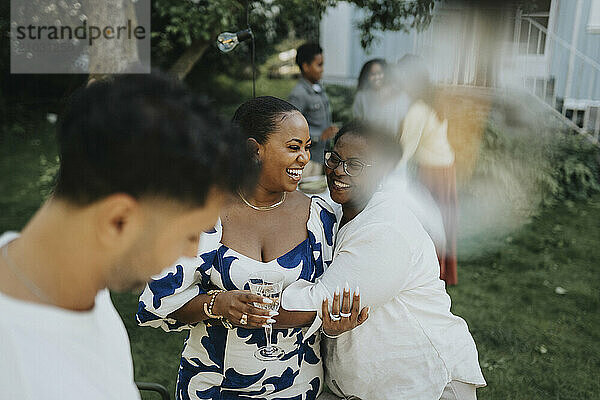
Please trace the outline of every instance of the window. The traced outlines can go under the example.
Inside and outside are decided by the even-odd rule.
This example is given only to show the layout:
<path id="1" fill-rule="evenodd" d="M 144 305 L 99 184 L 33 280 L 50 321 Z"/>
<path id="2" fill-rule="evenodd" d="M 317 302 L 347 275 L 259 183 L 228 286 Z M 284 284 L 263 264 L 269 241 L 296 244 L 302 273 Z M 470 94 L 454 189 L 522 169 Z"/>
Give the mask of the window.
<path id="1" fill-rule="evenodd" d="M 591 0 L 590 12 L 588 20 L 587 29 L 588 33 L 600 33 L 600 0 Z"/>

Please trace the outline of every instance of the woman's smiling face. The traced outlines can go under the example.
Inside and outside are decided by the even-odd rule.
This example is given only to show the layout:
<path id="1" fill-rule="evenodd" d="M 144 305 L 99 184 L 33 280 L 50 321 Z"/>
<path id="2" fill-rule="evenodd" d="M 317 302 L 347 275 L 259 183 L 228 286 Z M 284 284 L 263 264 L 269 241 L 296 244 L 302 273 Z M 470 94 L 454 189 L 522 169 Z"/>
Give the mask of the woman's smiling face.
<path id="1" fill-rule="evenodd" d="M 283 114 L 276 130 L 270 135 L 266 143 L 258 145 L 258 156 L 262 165 L 259 185 L 270 191 L 277 192 L 285 191 L 290 192 L 295 191 L 302 176 L 303 169 L 310 159 L 310 150 L 311 141 L 307 122 L 301 113 L 295 111 Z"/>
<path id="2" fill-rule="evenodd" d="M 365 202 L 371 195 L 374 188 L 372 175 L 369 167 L 365 166 L 361 174 L 357 176 L 349 176 L 344 170 L 341 162 L 335 169 L 326 168 L 326 173 L 331 199 L 339 204 L 359 204 Z M 362 137 L 349 132 L 340 137 L 336 143 L 333 150 L 335 156 L 342 160 L 348 160 L 353 159 L 361 162 L 365 165 L 373 164 L 370 159 L 369 148 L 366 139 Z"/>
<path id="3" fill-rule="evenodd" d="M 384 77 L 384 69 L 381 63 L 374 63 L 370 68 L 368 75 L 368 80 L 370 87 L 374 90 L 379 90 L 383 87 Z"/>

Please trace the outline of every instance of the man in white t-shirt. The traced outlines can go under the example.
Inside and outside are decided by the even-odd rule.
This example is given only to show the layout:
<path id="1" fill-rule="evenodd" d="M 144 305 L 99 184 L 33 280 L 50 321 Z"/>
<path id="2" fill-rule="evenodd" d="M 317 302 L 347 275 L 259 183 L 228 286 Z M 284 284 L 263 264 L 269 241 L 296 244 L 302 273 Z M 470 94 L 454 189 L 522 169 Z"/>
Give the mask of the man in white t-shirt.
<path id="1" fill-rule="evenodd" d="M 255 172 L 242 144 L 244 139 L 238 131 L 217 118 L 214 112 L 177 83 L 156 75 L 120 76 L 111 82 L 95 83 L 78 91 L 73 97 L 57 132 L 61 163 L 54 194 L 37 212 L 20 233 L 5 233 L 0 239 L 0 399 L 138 399 L 127 333 L 110 299 L 108 289 L 125 290 L 138 286 L 183 255 L 195 255 L 199 233 L 213 226 L 226 193 L 255 182 Z"/>

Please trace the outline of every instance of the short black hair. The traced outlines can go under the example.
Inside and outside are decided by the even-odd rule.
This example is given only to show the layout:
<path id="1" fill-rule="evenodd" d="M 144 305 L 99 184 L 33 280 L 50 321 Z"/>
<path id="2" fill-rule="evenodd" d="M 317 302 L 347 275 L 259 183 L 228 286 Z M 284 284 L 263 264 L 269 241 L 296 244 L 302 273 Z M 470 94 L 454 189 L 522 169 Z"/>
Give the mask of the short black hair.
<path id="1" fill-rule="evenodd" d="M 385 60 L 381 58 L 376 58 L 368 61 L 364 64 L 360 71 L 358 81 L 357 90 L 362 90 L 366 88 L 368 84 L 368 75 L 372 66 L 378 64 L 385 70 L 387 64 Z"/>
<path id="2" fill-rule="evenodd" d="M 384 127 L 380 126 L 361 120 L 353 120 L 342 127 L 336 135 L 333 141 L 334 147 L 341 137 L 349 134 L 364 138 L 367 142 L 369 146 L 374 146 L 377 154 L 381 156 L 387 161 L 395 163 L 399 162 L 402 155 L 402 150 L 401 146 L 394 137 L 393 133 L 388 130 Z"/>
<path id="3" fill-rule="evenodd" d="M 206 102 L 186 89 L 181 83 L 160 74 L 144 75 L 120 75 L 113 80 L 97 82 L 78 90 L 71 98 L 57 132 L 59 149 L 60 165 L 54 196 L 82 206 L 89 204 L 115 193 L 127 193 L 135 198 L 154 197 L 171 199 L 194 206 L 203 206 L 210 188 L 215 187 L 232 192 L 244 186 L 256 183 L 257 171 L 252 166 L 250 155 L 245 146 L 243 134 L 229 123 L 219 118 Z"/>
<path id="4" fill-rule="evenodd" d="M 302 72 L 302 64 L 306 63 L 310 64 L 318 54 L 322 54 L 323 50 L 318 43 L 305 43 L 298 47 L 296 55 L 296 63 L 299 67 Z"/>
<path id="5" fill-rule="evenodd" d="M 232 122 L 241 128 L 247 138 L 254 138 L 259 144 L 263 144 L 267 142 L 271 134 L 276 130 L 284 115 L 295 111 L 300 112 L 294 105 L 284 100 L 271 96 L 261 96 L 256 98 L 249 100 L 239 106 L 235 113 Z"/>

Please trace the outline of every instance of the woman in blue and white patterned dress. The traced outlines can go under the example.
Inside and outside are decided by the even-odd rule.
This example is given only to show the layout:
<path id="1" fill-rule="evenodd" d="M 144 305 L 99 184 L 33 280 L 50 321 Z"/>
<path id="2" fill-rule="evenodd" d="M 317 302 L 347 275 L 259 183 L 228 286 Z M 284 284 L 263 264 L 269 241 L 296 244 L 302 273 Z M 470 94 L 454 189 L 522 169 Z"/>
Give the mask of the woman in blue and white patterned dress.
<path id="1" fill-rule="evenodd" d="M 260 97 L 242 104 L 233 119 L 248 135 L 248 142 L 262 168 L 259 182 L 253 193 L 241 193 L 222 214 L 214 230 L 202 233 L 197 258 L 183 259 L 152 280 L 141 295 L 137 317 L 139 325 L 159 327 L 167 331 L 189 330 L 179 368 L 176 399 L 289 399 L 306 400 L 315 399 L 322 391 L 323 375 L 320 350 L 319 320 L 314 312 L 288 312 L 281 310 L 277 316 L 265 316 L 266 311 L 254 308 L 252 303 L 258 299 L 249 295 L 247 281 L 252 272 L 263 270 L 279 271 L 285 275 L 285 287 L 297 280 L 315 281 L 332 260 L 334 237 L 338 222 L 329 205 L 318 197 L 309 198 L 296 190 L 304 167 L 310 159 L 310 137 L 306 120 L 293 105 L 274 97 Z M 274 318 L 273 343 L 286 352 L 280 360 L 264 362 L 253 357 L 257 348 L 266 345 L 266 337 L 262 325 L 270 318 Z M 219 315 L 235 326 L 229 330 L 217 319 L 209 319 L 205 311 L 208 307 L 210 314 Z M 223 292 L 207 292 L 216 288 Z"/>

